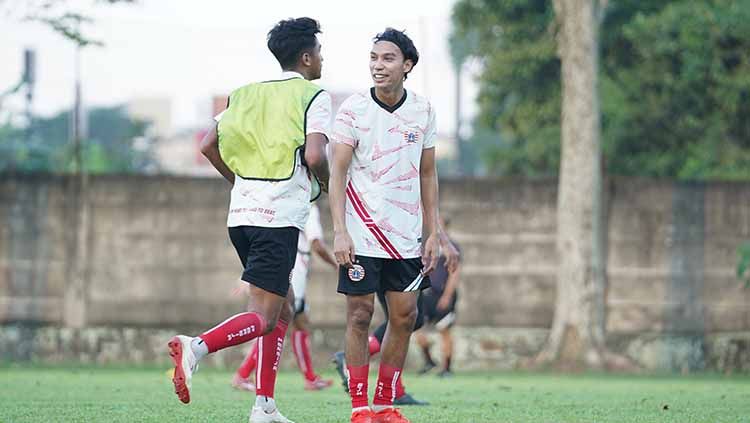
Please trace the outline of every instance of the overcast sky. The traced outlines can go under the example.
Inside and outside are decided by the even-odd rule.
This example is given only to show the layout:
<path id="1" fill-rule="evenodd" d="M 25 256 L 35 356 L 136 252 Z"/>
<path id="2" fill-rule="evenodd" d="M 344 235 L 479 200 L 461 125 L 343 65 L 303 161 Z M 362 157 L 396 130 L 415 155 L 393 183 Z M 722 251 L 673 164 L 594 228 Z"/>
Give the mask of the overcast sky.
<path id="1" fill-rule="evenodd" d="M 309 15 L 321 21 L 324 64 L 320 86 L 332 91 L 349 91 L 366 89 L 371 85 L 368 63 L 372 37 L 387 26 L 407 30 L 421 54 L 419 63 L 407 82 L 406 87 L 429 97 L 439 112 L 440 132 L 451 132 L 454 127 L 454 76 L 447 45 L 453 0 L 383 0 L 371 2 L 319 0 L 315 1 L 278 0 L 273 1 L 225 0 L 140 0 L 139 4 L 127 6 L 92 6 L 92 1 L 70 0 L 69 5 L 95 18 L 95 22 L 87 27 L 87 34 L 105 43 L 104 47 L 89 47 L 82 53 L 82 75 L 84 82 L 84 100 L 88 106 L 121 104 L 135 97 L 164 97 L 171 98 L 173 123 L 178 127 L 204 125 L 209 115 L 212 94 L 224 94 L 244 83 L 276 77 L 280 69 L 266 46 L 266 33 L 279 19 Z M 22 68 L 22 51 L 26 46 L 36 49 L 38 62 L 35 113 L 47 115 L 68 107 L 73 99 L 75 45 L 36 23 L 19 23 L 16 12 L 9 14 L 0 14 L 0 92 L 18 82 Z M 475 83 L 468 74 L 465 79 L 464 117 L 474 114 Z M 7 8 L 22 9 L 27 0 L 6 0 L 0 4 Z M 21 106 L 17 97 L 9 105 Z"/>

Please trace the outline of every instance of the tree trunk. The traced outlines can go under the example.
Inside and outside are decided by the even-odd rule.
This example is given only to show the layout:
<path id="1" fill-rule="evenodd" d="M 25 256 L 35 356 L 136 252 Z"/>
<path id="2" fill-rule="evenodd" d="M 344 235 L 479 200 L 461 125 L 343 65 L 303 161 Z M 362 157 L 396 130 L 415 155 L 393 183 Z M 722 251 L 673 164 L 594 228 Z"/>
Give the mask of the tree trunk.
<path id="1" fill-rule="evenodd" d="M 557 250 L 559 259 L 556 304 L 553 323 L 547 343 L 531 364 L 538 366 L 553 365 L 558 368 L 571 369 L 591 368 L 595 369 L 628 367 L 630 361 L 608 352 L 605 347 L 606 253 L 605 211 L 602 207 L 602 179 L 600 133 L 600 113 L 598 99 L 598 55 L 599 7 L 603 5 L 595 0 L 553 0 L 558 23 L 558 50 L 562 66 L 562 139 L 557 211 Z"/>

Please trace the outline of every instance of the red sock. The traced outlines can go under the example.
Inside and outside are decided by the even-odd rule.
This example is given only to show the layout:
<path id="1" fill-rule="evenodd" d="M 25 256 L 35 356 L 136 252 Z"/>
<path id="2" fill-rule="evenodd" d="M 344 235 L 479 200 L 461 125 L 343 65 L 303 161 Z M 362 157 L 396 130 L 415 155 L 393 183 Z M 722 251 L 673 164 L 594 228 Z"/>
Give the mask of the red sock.
<path id="1" fill-rule="evenodd" d="M 238 368 L 237 373 L 241 378 L 247 379 L 256 367 L 258 354 L 258 342 L 255 342 L 246 356 L 240 367 Z"/>
<path id="2" fill-rule="evenodd" d="M 201 335 L 200 337 L 206 345 L 210 353 L 249 341 L 257 337 L 264 332 L 267 325 L 266 319 L 258 313 L 250 312 L 245 312 L 233 316 Z"/>
<path id="3" fill-rule="evenodd" d="M 303 374 L 306 380 L 311 381 L 315 380 L 316 377 L 312 363 L 309 346 L 309 333 L 305 331 L 296 330 L 292 332 L 293 350 L 300 370 Z"/>
<path id="4" fill-rule="evenodd" d="M 402 382 L 403 377 L 402 373 L 401 375 L 400 373 L 396 383 L 395 396 L 395 398 L 399 398 L 403 396 L 406 393 L 405 388 Z"/>
<path id="5" fill-rule="evenodd" d="M 373 405 L 384 406 L 392 406 L 395 398 L 396 388 L 397 381 L 401 375 L 402 369 L 393 367 L 381 362 L 379 370 L 378 380 L 375 390 L 375 396 L 373 401 Z"/>
<path id="6" fill-rule="evenodd" d="M 279 320 L 276 326 L 272 332 L 258 339 L 259 347 L 258 361 L 256 373 L 256 395 L 261 396 L 274 397 L 275 382 L 281 356 L 283 349 L 283 345 L 288 325 L 285 321 Z"/>
<path id="7" fill-rule="evenodd" d="M 351 397 L 353 409 L 365 407 L 369 406 L 368 399 L 368 380 L 369 364 L 361 366 L 351 366 L 347 365 L 347 369 L 349 392 Z"/>
<path id="8" fill-rule="evenodd" d="M 370 335 L 368 339 L 368 343 L 370 356 L 372 356 L 380 352 L 381 346 L 380 342 L 374 335 Z"/>

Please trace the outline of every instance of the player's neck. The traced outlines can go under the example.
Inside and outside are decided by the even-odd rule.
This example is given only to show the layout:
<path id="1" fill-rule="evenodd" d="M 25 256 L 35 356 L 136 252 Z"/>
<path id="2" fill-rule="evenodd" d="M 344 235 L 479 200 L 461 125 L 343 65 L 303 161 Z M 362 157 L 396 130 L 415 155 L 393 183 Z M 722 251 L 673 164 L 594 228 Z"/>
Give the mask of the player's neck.
<path id="1" fill-rule="evenodd" d="M 295 72 L 301 75 L 305 79 L 309 81 L 313 79 L 311 76 L 309 71 L 305 68 L 291 68 L 289 69 L 283 69 L 284 72 Z"/>
<path id="2" fill-rule="evenodd" d="M 389 87 L 375 87 L 375 94 L 378 100 L 385 104 L 389 106 L 394 106 L 400 102 L 404 95 L 404 89 L 403 84 L 398 84 L 397 86 Z"/>

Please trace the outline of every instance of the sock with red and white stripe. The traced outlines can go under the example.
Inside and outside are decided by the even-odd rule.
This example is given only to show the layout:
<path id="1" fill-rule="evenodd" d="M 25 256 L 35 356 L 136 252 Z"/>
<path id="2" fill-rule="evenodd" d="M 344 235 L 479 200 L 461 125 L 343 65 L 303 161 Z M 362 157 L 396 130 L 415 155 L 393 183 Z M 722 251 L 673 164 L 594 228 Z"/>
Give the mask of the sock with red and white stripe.
<path id="1" fill-rule="evenodd" d="M 279 320 L 273 331 L 268 334 L 258 338 L 258 355 L 256 375 L 256 395 L 273 399 L 277 373 L 282 352 L 284 340 L 288 326 L 287 322 Z"/>
<path id="2" fill-rule="evenodd" d="M 349 392 L 352 402 L 352 409 L 356 411 L 356 410 L 368 407 L 369 403 L 368 396 L 368 381 L 369 363 L 362 366 L 351 366 L 347 365 L 347 371 Z"/>
<path id="3" fill-rule="evenodd" d="M 253 312 L 245 312 L 233 316 L 206 332 L 199 336 L 200 340 L 198 343 L 206 346 L 208 354 L 231 346 L 238 345 L 251 340 L 259 336 L 265 331 L 267 324 L 266 319 L 260 314 Z"/>
<path id="4" fill-rule="evenodd" d="M 381 361 L 378 378 L 375 390 L 375 396 L 373 402 L 373 411 L 379 411 L 382 409 L 392 407 L 395 396 L 397 382 L 402 372 L 402 369 L 391 366 L 382 362 Z"/>
<path id="5" fill-rule="evenodd" d="M 405 388 L 402 381 L 404 375 L 400 374 L 399 373 L 399 377 L 397 379 L 395 391 L 395 398 L 397 399 L 401 397 L 406 393 Z"/>
<path id="6" fill-rule="evenodd" d="M 295 330 L 292 334 L 293 348 L 294 354 L 299 368 L 307 381 L 314 381 L 316 377 L 312 363 L 309 346 L 309 334 L 307 331 Z"/>
<path id="7" fill-rule="evenodd" d="M 258 342 L 255 342 L 246 356 L 240 367 L 237 369 L 237 373 L 241 378 L 247 379 L 256 367 L 258 354 Z"/>

